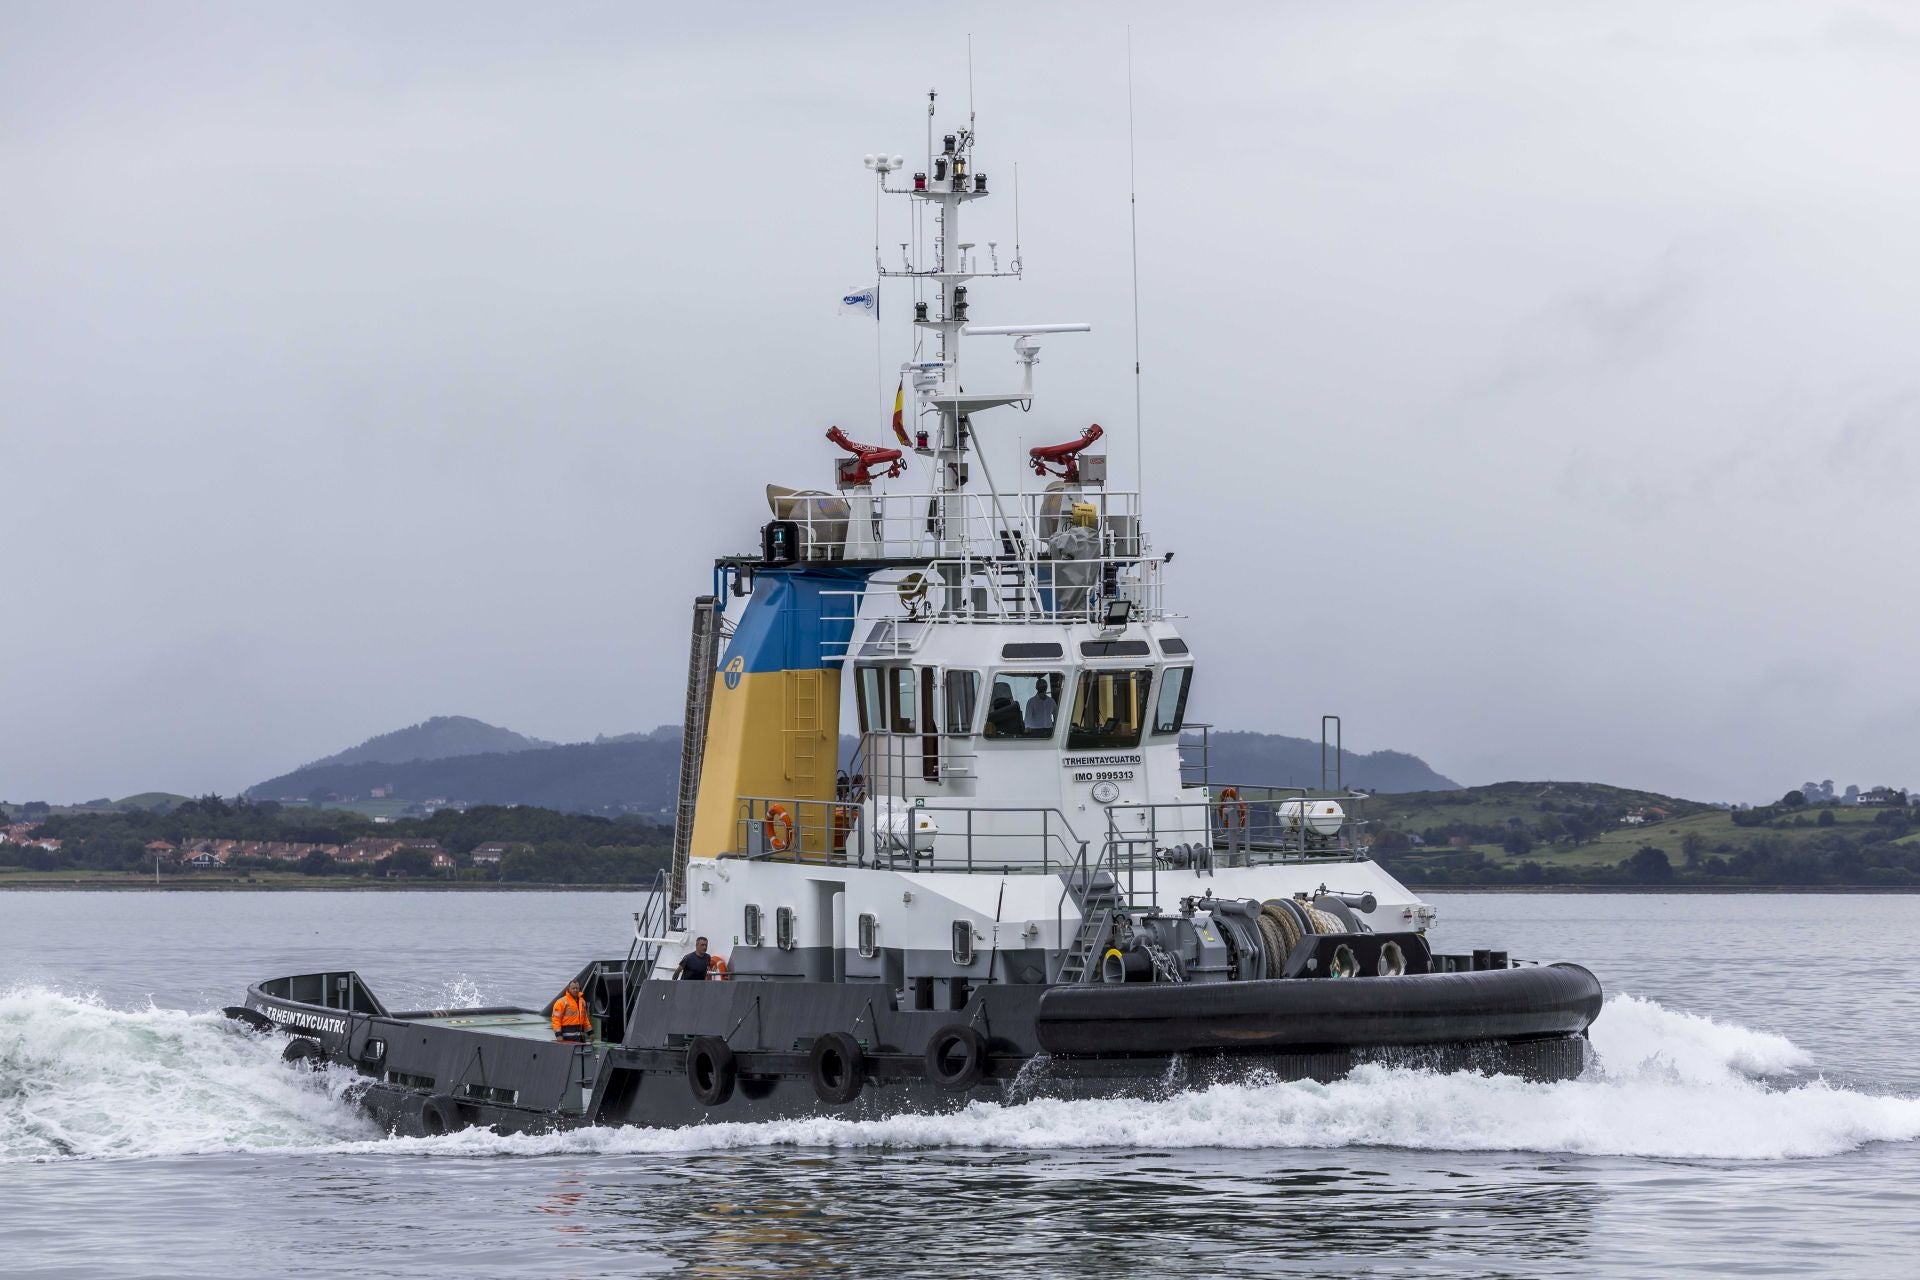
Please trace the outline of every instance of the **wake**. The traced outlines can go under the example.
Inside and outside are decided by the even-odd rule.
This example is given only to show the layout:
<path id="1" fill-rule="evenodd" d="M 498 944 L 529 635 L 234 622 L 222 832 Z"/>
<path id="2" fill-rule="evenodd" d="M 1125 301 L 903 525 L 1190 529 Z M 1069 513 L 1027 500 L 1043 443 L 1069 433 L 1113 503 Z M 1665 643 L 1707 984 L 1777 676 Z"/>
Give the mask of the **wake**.
<path id="1" fill-rule="evenodd" d="M 1811 1057 L 1784 1037 L 1677 1011 L 1629 995 L 1613 996 L 1591 1031 L 1596 1063 L 1578 1080 L 1553 1084 L 1369 1066 L 1334 1084 L 1249 1081 L 1142 1102 L 1137 1099 L 974 1104 L 958 1114 L 861 1121 L 810 1119 L 749 1124 L 719 1123 L 678 1130 L 594 1129 L 549 1135 L 504 1137 L 472 1130 L 436 1139 L 387 1139 L 349 1100 L 350 1074 L 290 1071 L 278 1058 L 282 1040 L 239 1034 L 218 1013 L 112 1009 L 92 999 L 26 986 L 0 994 L 0 1162 L 77 1158 L 142 1158 L 234 1152 L 340 1153 L 377 1151 L 433 1157 L 600 1153 L 637 1156 L 771 1147 L 1049 1150 L 1118 1147 L 1247 1149 L 1373 1147 L 1449 1151 L 1527 1151 L 1648 1157 L 1766 1160 L 1833 1155 L 1871 1143 L 1920 1139 L 1920 1099 L 1870 1094 L 1788 1077 L 1811 1067 Z"/>

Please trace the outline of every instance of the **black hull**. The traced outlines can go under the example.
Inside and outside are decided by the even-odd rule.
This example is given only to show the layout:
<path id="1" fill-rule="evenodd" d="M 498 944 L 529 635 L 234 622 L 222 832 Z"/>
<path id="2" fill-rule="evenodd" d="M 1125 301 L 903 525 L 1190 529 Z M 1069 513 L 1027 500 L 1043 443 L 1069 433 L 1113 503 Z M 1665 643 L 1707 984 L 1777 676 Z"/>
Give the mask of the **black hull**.
<path id="1" fill-rule="evenodd" d="M 817 1117 L 865 1120 L 956 1111 L 973 1102 L 1016 1103 L 1037 1099 L 1152 1098 L 1226 1082 L 1339 1079 L 1364 1064 L 1512 1075 L 1545 1082 L 1575 1077 L 1586 1067 L 1585 1029 L 1601 1007 L 1599 983 L 1577 965 L 1396 978 L 1052 987 L 997 985 L 976 990 L 957 1010 L 901 1009 L 893 989 L 875 984 L 781 982 L 643 983 L 621 1044 L 560 1045 L 539 1027 L 539 1010 L 479 1010 L 387 1013 L 352 975 L 318 975 L 329 990 L 351 977 L 357 1008 L 339 1009 L 292 999 L 309 979 L 283 979 L 253 987 L 238 1020 L 289 1034 L 292 1053 L 360 1072 L 362 1105 L 389 1131 L 411 1136 L 479 1126 L 510 1134 L 599 1125 L 677 1126 Z M 853 1075 L 836 1091 L 821 1060 L 822 1044 L 836 1039 L 851 1052 Z M 973 1041 L 977 1059 L 937 1066 L 928 1049 L 957 1035 Z M 690 1075 L 704 1044 L 724 1061 L 701 1080 Z"/>
<path id="2" fill-rule="evenodd" d="M 1051 1053 L 1067 1055 L 1354 1046 L 1397 1047 L 1456 1042 L 1502 1042 L 1580 1034 L 1598 1016 L 1604 995 L 1596 978 L 1581 965 L 1559 965 L 1355 980 L 1272 980 L 1193 985 L 1152 984 L 1088 985 L 1050 988 L 1040 1001 L 1036 1027 L 1039 1044 Z"/>

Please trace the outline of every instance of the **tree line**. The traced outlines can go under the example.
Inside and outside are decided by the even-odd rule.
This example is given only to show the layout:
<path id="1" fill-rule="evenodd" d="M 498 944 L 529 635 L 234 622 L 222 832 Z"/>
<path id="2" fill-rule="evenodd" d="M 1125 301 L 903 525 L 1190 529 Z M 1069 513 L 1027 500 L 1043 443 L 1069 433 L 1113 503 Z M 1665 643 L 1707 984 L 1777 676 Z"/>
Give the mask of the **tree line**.
<path id="1" fill-rule="evenodd" d="M 380 823 L 351 811 L 284 807 L 276 802 L 208 795 L 184 802 L 169 811 L 56 814 L 40 817 L 31 838 L 57 838 L 58 850 L 15 844 L 0 845 L 0 864 L 44 871 L 79 869 L 114 871 L 151 870 L 155 861 L 146 846 L 158 839 L 180 848 L 206 839 L 341 845 L 363 838 L 432 840 L 459 860 L 456 878 L 555 883 L 645 882 L 670 860 L 671 831 L 660 824 L 637 818 L 607 818 L 525 806 L 480 806 L 463 811 L 442 810 L 429 817 Z M 230 871 L 295 870 L 310 875 L 433 875 L 430 853 L 402 848 L 376 864 L 347 863 L 318 850 L 295 862 L 259 857 L 235 857 L 227 864 Z M 470 853 L 487 841 L 511 846 L 497 867 L 472 867 Z"/>

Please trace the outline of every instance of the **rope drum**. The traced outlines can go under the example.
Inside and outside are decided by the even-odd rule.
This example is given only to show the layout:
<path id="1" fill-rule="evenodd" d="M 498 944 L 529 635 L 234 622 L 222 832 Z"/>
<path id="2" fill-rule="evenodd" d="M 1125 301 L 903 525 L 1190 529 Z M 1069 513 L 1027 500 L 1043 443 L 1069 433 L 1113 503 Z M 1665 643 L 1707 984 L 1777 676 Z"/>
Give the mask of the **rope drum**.
<path id="1" fill-rule="evenodd" d="M 1287 958 L 1303 937 L 1348 933 L 1345 923 L 1336 916 L 1297 900 L 1287 899 L 1272 899 L 1262 904 L 1259 923 L 1266 952 L 1267 972 L 1277 978 L 1284 970 Z"/>

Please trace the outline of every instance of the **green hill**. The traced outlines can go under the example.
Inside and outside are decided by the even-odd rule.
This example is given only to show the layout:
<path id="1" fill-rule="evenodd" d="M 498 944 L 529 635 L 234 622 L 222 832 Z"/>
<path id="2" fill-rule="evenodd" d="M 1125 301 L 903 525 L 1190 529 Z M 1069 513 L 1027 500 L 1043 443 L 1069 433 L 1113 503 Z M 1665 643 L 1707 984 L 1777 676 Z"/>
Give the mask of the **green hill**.
<path id="1" fill-rule="evenodd" d="M 680 732 L 676 726 L 568 745 L 523 747 L 481 753 L 455 752 L 397 763 L 359 758 L 370 748 L 389 753 L 427 740 L 419 731 L 460 718 L 445 718 L 374 739 L 354 749 L 254 785 L 245 794 L 257 799 L 306 799 L 317 794 L 343 797 L 357 809 L 384 817 L 405 812 L 410 805 L 433 799 L 473 803 L 541 805 L 567 811 L 664 815 L 671 812 L 678 777 Z M 1304 783 L 1318 778 L 1319 743 L 1305 739 L 1247 732 L 1214 732 L 1208 740 L 1211 778 L 1239 782 Z M 1421 788 L 1437 790 L 1456 786 L 1416 757 L 1391 750 L 1365 754 L 1346 752 L 1346 781 L 1384 792 Z M 850 758 L 856 740 L 842 737 L 841 758 Z M 379 800 L 368 799 L 376 787 L 390 792 Z M 464 722 L 497 733 L 510 733 L 471 721 Z"/>
<path id="2" fill-rule="evenodd" d="M 1488 884 L 1523 883 L 1902 886 L 1920 883 L 1920 813 L 1904 807 L 1775 806 L 1735 811 L 1664 795 L 1590 783 L 1508 782 L 1448 792 L 1377 796 L 1364 805 L 1375 857 L 1411 884 Z"/>
<path id="3" fill-rule="evenodd" d="M 372 763 L 396 764 L 484 754 L 509 753 L 547 748 L 555 745 L 465 716 L 438 716 L 408 727 L 375 736 L 356 746 L 311 763 L 305 768 Z"/>

